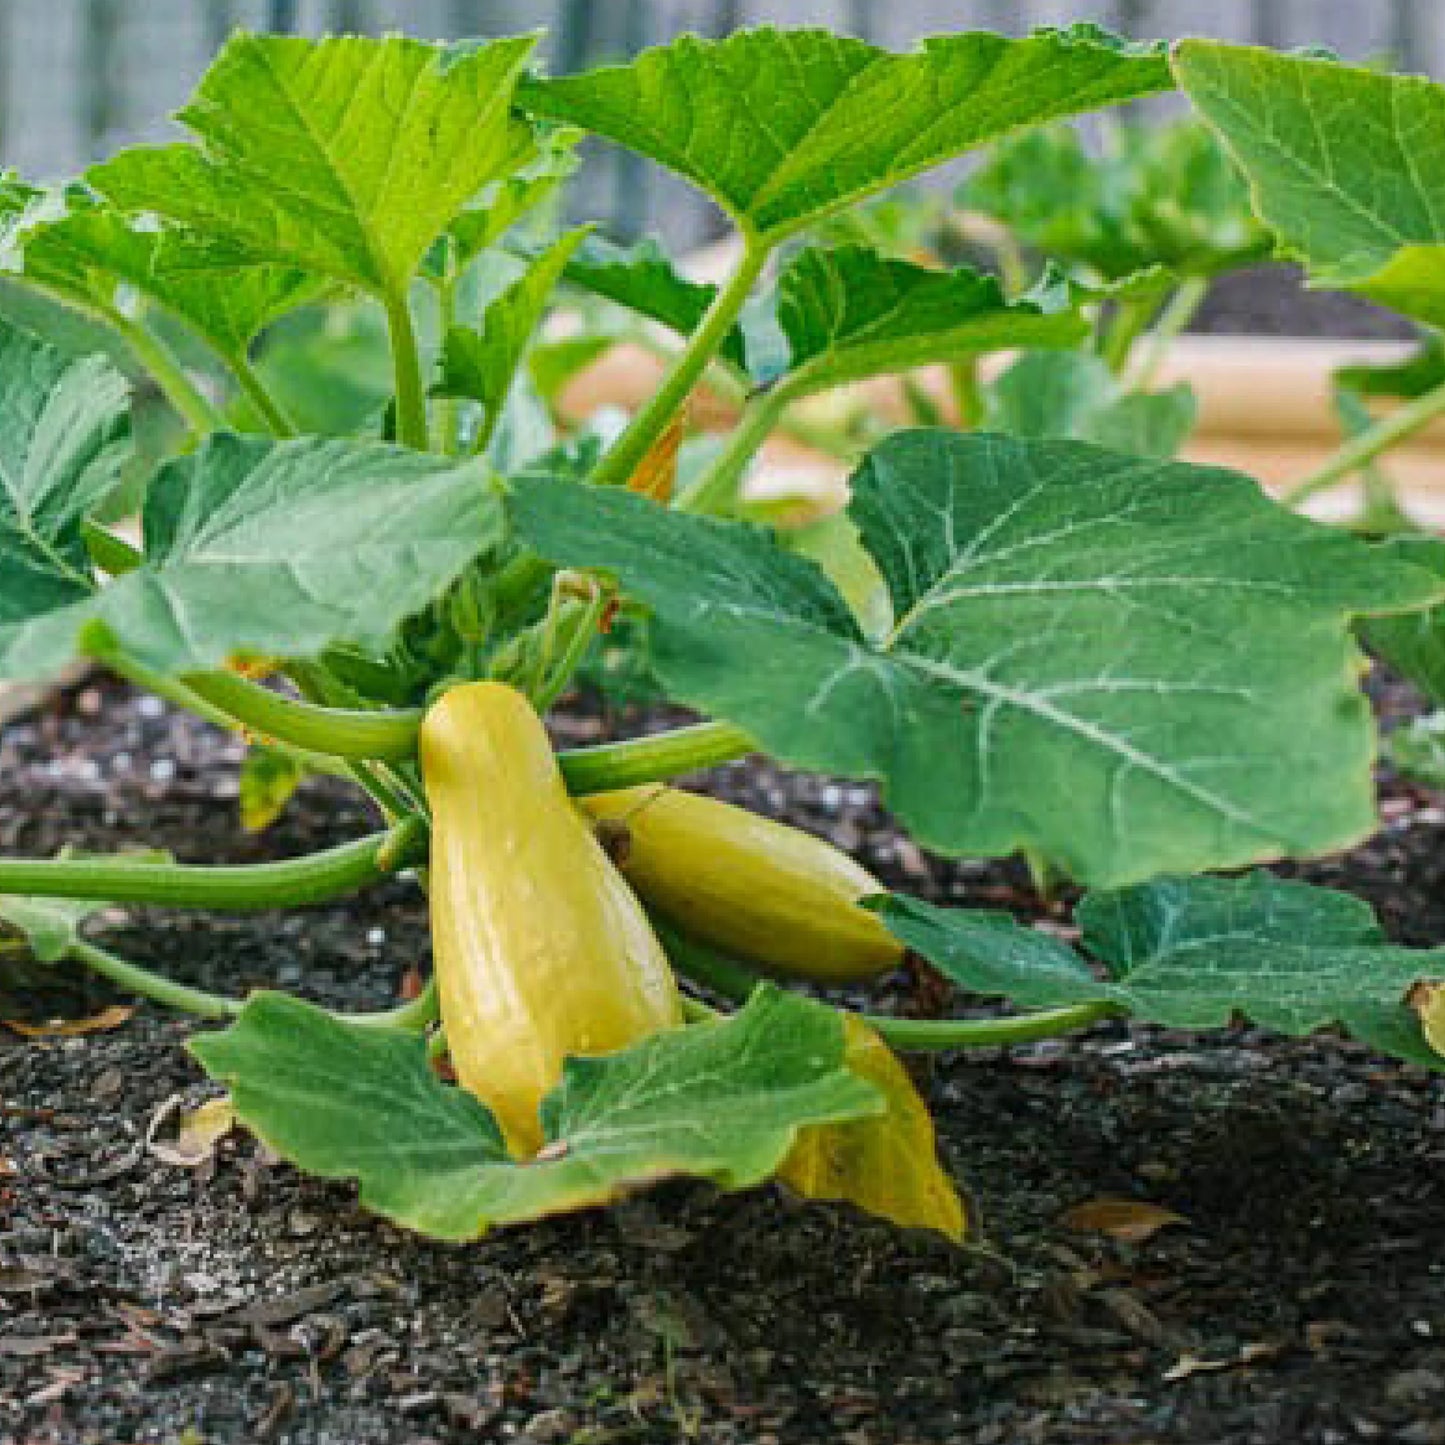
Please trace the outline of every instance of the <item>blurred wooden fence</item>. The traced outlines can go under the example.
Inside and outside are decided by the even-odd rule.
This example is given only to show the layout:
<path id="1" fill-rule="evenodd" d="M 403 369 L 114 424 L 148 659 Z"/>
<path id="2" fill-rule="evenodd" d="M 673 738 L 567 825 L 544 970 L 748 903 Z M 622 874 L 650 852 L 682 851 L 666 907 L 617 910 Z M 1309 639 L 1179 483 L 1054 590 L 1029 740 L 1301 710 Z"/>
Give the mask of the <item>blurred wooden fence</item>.
<path id="1" fill-rule="evenodd" d="M 921 35 L 951 29 L 988 28 L 1016 33 L 1037 25 L 1093 18 L 1131 35 L 1172 37 L 1192 33 L 1282 45 L 1325 44 L 1352 58 L 1391 53 L 1407 68 L 1445 77 L 1445 0 L 0 0 L 0 162 L 35 177 L 63 177 L 125 143 L 167 135 L 166 115 L 182 102 L 212 51 L 234 25 L 299 32 L 400 30 L 428 37 L 500 34 L 547 26 L 547 60 L 554 72 L 621 55 L 688 29 L 715 35 L 756 20 L 831 26 L 902 48 Z M 611 154 L 592 166 L 582 204 L 620 235 L 659 228 L 680 244 L 705 236 L 713 220 L 704 204 L 633 157 Z"/>

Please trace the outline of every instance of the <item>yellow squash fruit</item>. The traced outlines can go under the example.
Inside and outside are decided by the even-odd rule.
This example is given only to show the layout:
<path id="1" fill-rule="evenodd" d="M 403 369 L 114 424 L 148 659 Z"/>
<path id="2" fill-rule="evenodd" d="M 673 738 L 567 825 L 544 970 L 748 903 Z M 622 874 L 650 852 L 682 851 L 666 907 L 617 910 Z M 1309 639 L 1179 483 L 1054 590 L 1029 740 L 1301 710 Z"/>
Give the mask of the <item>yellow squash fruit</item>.
<path id="1" fill-rule="evenodd" d="M 450 1057 L 460 1084 L 492 1109 L 514 1155 L 534 1154 L 542 1142 L 537 1106 L 560 1079 L 565 1057 L 617 1051 L 682 1021 L 680 998 L 670 967 L 639 903 L 569 799 L 542 723 L 522 694 L 500 683 L 480 682 L 451 689 L 427 713 L 419 736 L 422 768 L 432 815 L 430 902 L 435 974 Z"/>
<path id="2" fill-rule="evenodd" d="M 876 915 L 856 905 L 858 898 L 883 891 L 883 886 L 852 858 L 817 837 L 718 800 L 659 784 L 581 797 L 578 804 L 606 832 L 615 832 L 617 864 L 644 901 L 695 939 L 767 972 L 816 982 L 851 983 L 874 977 L 900 964 L 905 951 Z"/>

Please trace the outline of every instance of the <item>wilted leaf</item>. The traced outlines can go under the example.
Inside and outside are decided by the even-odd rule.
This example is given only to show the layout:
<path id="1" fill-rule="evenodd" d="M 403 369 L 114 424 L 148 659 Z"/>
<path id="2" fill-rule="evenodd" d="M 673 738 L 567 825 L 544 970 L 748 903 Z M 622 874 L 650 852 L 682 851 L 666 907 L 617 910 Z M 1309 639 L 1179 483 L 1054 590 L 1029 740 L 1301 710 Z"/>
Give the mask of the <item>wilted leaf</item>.
<path id="1" fill-rule="evenodd" d="M 683 416 L 681 411 L 659 436 L 649 449 L 628 481 L 628 489 L 661 504 L 669 503 L 675 490 L 679 456 L 684 430 Z"/>
<path id="2" fill-rule="evenodd" d="M 197 1167 L 213 1158 L 219 1143 L 236 1127 L 235 1111 L 228 1097 L 210 1099 L 192 1110 L 185 1108 L 177 1097 L 167 1100 L 154 1114 L 147 1129 L 146 1147 L 153 1156 L 170 1165 L 185 1168 Z"/>
<path id="3" fill-rule="evenodd" d="M 812 1127 L 802 1132 L 776 1177 L 806 1198 L 846 1201 L 901 1226 L 932 1229 L 955 1241 L 963 1239 L 967 1224 L 963 1202 L 939 1162 L 932 1117 L 900 1061 L 879 1035 L 857 1016 L 845 1016 L 846 1063 L 850 1070 L 878 1087 L 887 1102 L 886 1112 L 878 1117 Z"/>
<path id="4" fill-rule="evenodd" d="M 278 819 L 305 776 L 305 770 L 292 754 L 262 745 L 253 745 L 248 751 L 239 773 L 238 796 L 241 823 L 244 830 L 253 833 L 265 830 Z"/>

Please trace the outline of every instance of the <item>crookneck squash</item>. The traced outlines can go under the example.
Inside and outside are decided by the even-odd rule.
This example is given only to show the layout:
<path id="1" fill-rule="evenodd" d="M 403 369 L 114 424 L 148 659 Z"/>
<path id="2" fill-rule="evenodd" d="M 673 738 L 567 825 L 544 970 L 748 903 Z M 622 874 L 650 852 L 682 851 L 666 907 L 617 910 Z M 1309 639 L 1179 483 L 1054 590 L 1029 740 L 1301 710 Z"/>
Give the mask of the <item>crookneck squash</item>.
<path id="1" fill-rule="evenodd" d="M 858 906 L 859 897 L 884 892 L 883 886 L 857 862 L 822 839 L 719 800 L 661 785 L 644 786 L 579 798 L 578 803 L 613 841 L 612 850 L 622 872 L 646 903 L 688 935 L 768 973 L 820 982 L 850 983 L 874 977 L 900 964 L 904 951 L 875 914 Z"/>
<path id="2" fill-rule="evenodd" d="M 642 907 L 568 797 L 542 722 L 523 695 L 502 683 L 481 682 L 454 687 L 429 709 L 420 732 L 421 762 L 432 818 L 430 901 L 435 972 L 449 1053 L 458 1081 L 493 1110 L 514 1154 L 534 1153 L 542 1141 L 537 1106 L 560 1079 L 564 1057 L 614 1052 L 681 1021 L 681 1005 L 673 975 Z"/>

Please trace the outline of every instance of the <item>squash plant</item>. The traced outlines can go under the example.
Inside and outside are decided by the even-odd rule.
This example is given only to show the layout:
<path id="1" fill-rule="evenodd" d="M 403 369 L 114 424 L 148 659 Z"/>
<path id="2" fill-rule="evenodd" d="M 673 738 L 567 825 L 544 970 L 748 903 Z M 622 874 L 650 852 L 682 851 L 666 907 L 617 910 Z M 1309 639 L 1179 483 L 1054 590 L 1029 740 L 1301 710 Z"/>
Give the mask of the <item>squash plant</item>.
<path id="1" fill-rule="evenodd" d="M 1088 445 L 921 427 L 888 437 L 857 467 L 847 516 L 885 604 L 861 616 L 823 567 L 727 512 L 731 481 L 793 399 L 863 376 L 1005 347 L 1071 344 L 1084 327 L 1069 296 L 1008 296 L 994 280 L 841 245 L 803 244 L 769 277 L 778 250 L 888 188 L 1004 134 L 1171 87 L 1168 56 L 1085 27 L 1018 38 L 943 35 L 904 55 L 813 29 L 682 39 L 621 65 L 553 79 L 529 68 L 533 37 L 464 44 L 234 36 L 179 115 L 190 139 L 124 151 L 55 193 L 10 178 L 0 191 L 11 280 L 99 323 L 170 402 L 187 435 L 145 478 L 138 544 L 107 523 L 118 483 L 137 472 L 127 381 L 104 355 L 76 355 L 11 325 L 0 338 L 0 677 L 44 679 L 81 654 L 290 762 L 347 776 L 377 804 L 377 833 L 311 856 L 250 867 L 185 866 L 141 854 L 0 860 L 3 917 L 41 960 L 78 962 L 160 1002 L 230 1022 L 190 1045 L 248 1127 L 303 1170 L 358 1180 L 365 1203 L 402 1224 L 446 1239 L 609 1199 L 668 1174 L 745 1187 L 770 1178 L 958 1237 L 968 1220 L 936 1156 L 928 1113 L 890 1049 L 950 1049 L 1044 1037 L 1119 1015 L 1212 1028 L 1240 1015 L 1299 1033 L 1331 1023 L 1431 1068 L 1440 1063 L 1406 997 L 1445 960 L 1386 944 L 1362 904 L 1295 883 L 1198 874 L 1344 846 L 1372 829 L 1374 736 L 1351 628 L 1357 617 L 1419 612 L 1445 599 L 1439 571 L 1277 508 L 1246 477 Z M 238 1000 L 197 992 L 106 951 L 84 929 L 100 902 L 267 909 L 336 898 L 403 870 L 431 889 L 437 988 L 385 1015 L 345 1018 L 275 991 Z M 822 846 L 670 803 L 655 784 L 762 749 L 784 763 L 877 782 L 903 827 L 944 855 L 1026 853 L 1086 884 L 1080 951 L 989 914 L 891 898 Z M 719 204 L 742 238 L 737 272 L 717 289 L 685 283 L 656 248 L 617 252 L 582 231 L 519 238 L 516 224 L 564 185 L 581 132 L 604 136 L 674 170 Z M 611 296 L 687 336 L 657 392 L 618 432 L 541 436 L 529 362 L 552 289 L 565 278 Z M 392 371 L 383 404 L 339 436 L 295 415 L 260 342 L 304 311 L 361 299 L 384 324 Z M 539 723 L 617 611 L 647 617 L 658 678 L 702 723 L 553 757 Z M 966 989 L 1018 1005 L 1000 1018 L 904 1020 L 852 1012 L 758 977 L 856 980 L 913 948 Z M 750 395 L 715 473 L 679 493 L 671 460 L 689 394 L 720 367 Z M 661 871 L 653 839 L 684 832 Z M 676 979 L 700 981 L 713 1003 L 680 994 Z M 432 1068 L 448 1052 L 459 1087 Z"/>

